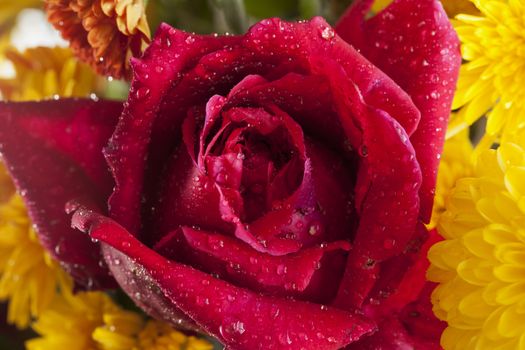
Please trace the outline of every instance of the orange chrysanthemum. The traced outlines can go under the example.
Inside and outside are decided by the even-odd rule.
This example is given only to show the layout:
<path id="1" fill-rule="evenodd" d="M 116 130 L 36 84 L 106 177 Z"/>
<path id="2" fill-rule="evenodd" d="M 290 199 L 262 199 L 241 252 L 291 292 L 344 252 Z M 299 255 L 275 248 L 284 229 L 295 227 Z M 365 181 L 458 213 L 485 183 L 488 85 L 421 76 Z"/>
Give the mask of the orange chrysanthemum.
<path id="1" fill-rule="evenodd" d="M 98 73 L 117 78 L 126 77 L 129 71 L 129 58 L 140 54 L 150 38 L 150 32 L 145 13 L 145 8 L 143 0 L 46 0 L 45 5 L 49 20 L 62 35 L 64 39 L 68 40 L 73 51 L 80 59 L 90 64 Z"/>

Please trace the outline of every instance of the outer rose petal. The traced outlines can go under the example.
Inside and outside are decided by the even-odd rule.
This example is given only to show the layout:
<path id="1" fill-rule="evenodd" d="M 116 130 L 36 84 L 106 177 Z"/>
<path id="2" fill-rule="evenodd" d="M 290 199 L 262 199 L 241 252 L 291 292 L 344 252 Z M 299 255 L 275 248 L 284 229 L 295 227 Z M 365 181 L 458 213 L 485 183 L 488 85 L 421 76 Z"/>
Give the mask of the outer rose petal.
<path id="1" fill-rule="evenodd" d="M 218 274 L 220 278 L 257 291 L 283 296 L 290 295 L 292 291 L 296 291 L 296 297 L 318 302 L 327 301 L 332 297 L 338 284 L 344 263 L 344 252 L 350 250 L 350 244 L 346 241 L 340 241 L 320 246 L 304 249 L 298 253 L 281 256 L 273 256 L 255 251 L 248 245 L 234 238 L 211 232 L 201 231 L 184 227 L 165 236 L 163 240 L 153 248 L 165 257 L 200 269 L 209 273 Z M 325 285 L 313 285 L 319 279 L 319 283 L 325 282 Z"/>
<path id="2" fill-rule="evenodd" d="M 130 233 L 110 219 L 81 208 L 73 216 L 73 225 L 125 254 L 143 267 L 152 278 L 153 288 L 158 287 L 172 303 L 174 308 L 179 308 L 199 324 L 204 330 L 220 339 L 230 349 L 287 349 L 291 347 L 305 349 L 338 349 L 353 342 L 374 329 L 374 325 L 360 316 L 332 308 L 305 302 L 264 296 L 232 285 L 192 268 L 166 259 L 137 241 Z"/>
<path id="3" fill-rule="evenodd" d="M 103 147 L 113 130 L 122 107 L 122 103 L 112 102 L 96 102 L 89 100 L 62 100 L 33 103 L 0 103 L 0 151 L 16 184 L 26 203 L 32 220 L 36 226 L 40 241 L 46 248 L 73 276 L 80 284 L 90 287 L 109 287 L 114 283 L 103 264 L 99 251 L 99 245 L 92 242 L 89 238 L 70 227 L 70 221 L 64 207 L 69 200 L 82 198 L 84 202 L 104 208 L 106 199 L 113 185 L 110 175 L 101 152 Z"/>
<path id="4" fill-rule="evenodd" d="M 358 0 L 341 19 L 336 28 L 339 35 L 360 50 L 361 53 L 396 81 L 411 97 L 421 112 L 421 120 L 415 133 L 410 137 L 424 176 L 420 191 L 421 203 L 421 215 L 424 222 L 429 222 L 432 208 L 439 157 L 441 153 L 453 96 L 461 61 L 458 39 L 439 0 L 396 0 L 391 5 L 374 17 L 365 21 L 366 15 L 374 0 Z"/>
<path id="5" fill-rule="evenodd" d="M 317 69 L 328 71 L 335 97 L 335 107 L 339 112 L 344 129 L 350 133 L 356 123 L 363 133 L 359 148 L 361 156 L 356 188 L 356 205 L 360 216 L 359 225 L 354 243 L 354 249 L 350 252 L 346 272 L 335 304 L 344 308 L 360 308 L 364 300 L 373 287 L 378 276 L 377 263 L 401 254 L 416 231 L 419 208 L 418 188 L 421 182 L 421 172 L 408 136 L 398 122 L 384 111 L 366 104 L 359 90 L 346 77 L 345 72 L 328 60 L 316 64 Z"/>
<path id="6" fill-rule="evenodd" d="M 377 350 L 381 349 L 394 350 L 439 350 L 441 348 L 437 339 L 433 341 L 428 341 L 425 339 L 421 339 L 408 333 L 404 326 L 396 316 L 393 316 L 382 322 L 379 326 L 379 331 L 375 333 L 370 337 L 366 337 L 359 341 L 345 348 L 347 350 Z"/>
<path id="7" fill-rule="evenodd" d="M 403 308 L 400 312 L 392 313 L 385 318 L 380 324 L 377 332 L 362 338 L 357 342 L 345 348 L 349 350 L 355 349 L 360 350 L 394 349 L 401 350 L 409 349 L 424 350 L 437 350 L 441 349 L 439 344 L 441 335 L 446 326 L 446 323 L 438 320 L 432 311 L 432 306 L 430 300 L 430 296 L 435 284 L 427 282 L 425 286 L 419 293 L 417 300 Z"/>
<path id="8" fill-rule="evenodd" d="M 168 132 L 168 136 L 156 134 L 151 138 L 154 123 L 161 114 L 158 110 L 163 108 L 164 99 L 169 90 L 180 78 L 180 73 L 186 69 L 188 65 L 207 53 L 223 48 L 236 42 L 236 37 L 221 37 L 221 38 L 197 36 L 182 32 L 165 25 L 161 25 L 155 38 L 140 60 L 132 60 L 134 77 L 128 101 L 115 131 L 104 152 L 116 182 L 116 188 L 110 199 L 110 215 L 134 234 L 138 234 L 141 223 L 140 207 L 142 194 L 148 191 L 155 181 L 144 181 L 147 169 L 146 162 L 157 165 L 162 164 L 172 150 L 173 145 L 168 143 L 175 139 L 169 133 L 180 128 L 187 109 L 192 106 L 191 91 L 187 91 L 178 97 L 182 104 L 166 113 L 174 118 L 169 125 L 163 125 L 162 133 Z M 159 169 L 154 169 L 153 173 L 160 173 Z M 147 156 L 152 149 L 151 155 Z"/>

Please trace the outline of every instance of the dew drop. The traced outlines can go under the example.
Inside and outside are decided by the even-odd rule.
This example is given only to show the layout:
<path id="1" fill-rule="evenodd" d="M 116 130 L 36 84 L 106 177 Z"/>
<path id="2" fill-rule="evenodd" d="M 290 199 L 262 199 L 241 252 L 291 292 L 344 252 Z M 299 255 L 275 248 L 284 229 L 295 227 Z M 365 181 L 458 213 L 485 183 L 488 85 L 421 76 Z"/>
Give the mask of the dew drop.
<path id="1" fill-rule="evenodd" d="M 205 305 L 209 305 L 209 303 L 210 303 L 208 298 L 197 296 L 196 299 L 196 304 L 201 306 Z"/>
<path id="2" fill-rule="evenodd" d="M 330 39 L 334 38 L 335 34 L 334 30 L 332 28 L 328 27 L 327 27 L 323 29 L 321 33 L 321 37 L 326 40 L 330 40 Z"/>
<path id="3" fill-rule="evenodd" d="M 142 99 L 147 97 L 150 93 L 150 92 L 149 88 L 145 87 L 141 87 L 136 91 L 135 95 L 137 99 Z"/>
<path id="4" fill-rule="evenodd" d="M 390 249 L 394 248 L 394 247 L 396 243 L 395 239 L 386 239 L 383 243 L 383 247 L 386 249 Z"/>
<path id="5" fill-rule="evenodd" d="M 309 227 L 308 233 L 312 236 L 314 236 L 318 234 L 320 230 L 320 225 L 318 224 L 314 224 Z"/>
<path id="6" fill-rule="evenodd" d="M 287 267 L 283 264 L 279 264 L 277 267 L 276 271 L 278 275 L 282 275 L 286 274 L 287 270 Z"/>
<path id="7" fill-rule="evenodd" d="M 368 155 L 368 149 L 366 145 L 361 145 L 359 149 L 359 154 L 363 157 L 367 157 Z"/>
<path id="8" fill-rule="evenodd" d="M 222 171 L 218 173 L 216 177 L 216 182 L 220 184 L 224 184 L 228 179 L 228 175 L 224 172 Z"/>
<path id="9" fill-rule="evenodd" d="M 232 330 L 237 333 L 239 334 L 243 334 L 245 331 L 245 327 L 243 322 L 239 321 L 232 323 Z"/>
<path id="10" fill-rule="evenodd" d="M 279 334 L 278 338 L 279 342 L 283 345 L 290 345 L 292 344 L 292 340 L 288 332 L 283 333 Z"/>

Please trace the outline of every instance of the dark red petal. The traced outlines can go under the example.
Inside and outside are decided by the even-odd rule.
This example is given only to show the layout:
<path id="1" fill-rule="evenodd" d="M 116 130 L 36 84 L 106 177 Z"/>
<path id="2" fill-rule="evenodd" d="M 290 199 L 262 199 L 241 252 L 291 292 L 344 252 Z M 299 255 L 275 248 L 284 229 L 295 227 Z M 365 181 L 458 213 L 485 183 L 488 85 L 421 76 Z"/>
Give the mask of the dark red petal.
<path id="1" fill-rule="evenodd" d="M 426 274 L 429 264 L 427 257 L 428 249 L 440 239 L 437 233 L 433 231 L 429 235 L 424 225 L 420 223 L 418 229 L 406 250 L 400 255 L 385 261 L 381 263 L 379 276 L 373 291 L 370 294 L 370 305 L 367 306 L 367 315 L 376 319 L 398 312 L 408 304 L 419 298 L 422 290 L 428 282 L 426 280 Z"/>
<path id="2" fill-rule="evenodd" d="M 63 100 L 32 103 L 0 103 L 0 143 L 2 155 L 28 208 L 32 220 L 36 226 L 39 239 L 44 246 L 75 278 L 79 283 L 89 287 L 105 287 L 113 285 L 113 280 L 108 276 L 106 268 L 102 265 L 98 244 L 92 243 L 90 239 L 70 227 L 70 221 L 65 212 L 66 203 L 80 198 L 89 203 L 105 209 L 105 201 L 113 185 L 102 154 L 102 149 L 112 132 L 122 108 L 122 104 L 117 102 L 82 100 Z"/>
<path id="3" fill-rule="evenodd" d="M 430 295 L 436 284 L 426 282 L 423 288 L 419 291 L 415 301 L 407 305 L 397 312 L 391 312 L 385 315 L 385 319 L 379 323 L 379 329 L 377 332 L 364 337 L 359 341 L 347 347 L 348 350 L 353 349 L 359 350 L 368 349 L 372 350 L 381 349 L 396 349 L 403 350 L 407 349 L 436 350 L 441 350 L 440 338 L 443 331 L 446 327 L 446 322 L 438 320 L 432 311 L 432 305 L 430 301 Z"/>
<path id="4" fill-rule="evenodd" d="M 356 189 L 356 204 L 360 219 L 353 249 L 350 253 L 346 274 L 343 280 L 337 302 L 340 307 L 359 307 L 375 282 L 377 270 L 373 267 L 376 263 L 397 255 L 403 252 L 416 229 L 419 207 L 418 189 L 421 182 L 421 173 L 408 137 L 398 122 L 384 111 L 365 104 L 356 86 L 349 82 L 345 83 L 345 74 L 339 67 L 324 59 L 319 69 L 328 70 L 333 90 L 336 95 L 335 103 L 342 119 L 344 129 L 353 119 L 363 131 L 363 139 L 359 151 L 361 158 Z"/>
<path id="5" fill-rule="evenodd" d="M 154 138 L 156 149 L 149 153 L 153 124 L 161 114 L 159 110 L 163 108 L 166 95 L 180 80 L 181 73 L 206 53 L 223 48 L 238 41 L 235 37 L 196 36 L 172 28 L 165 24 L 160 26 L 155 38 L 140 60 L 132 60 L 134 76 L 129 98 L 115 132 L 105 150 L 105 154 L 116 182 L 116 187 L 110 199 L 110 215 L 136 235 L 141 225 L 141 199 L 144 193 L 149 193 L 152 187 L 157 185 L 156 181 L 144 181 L 147 160 L 157 167 L 161 166 L 168 157 L 177 138 L 173 136 L 174 130 L 180 129 L 183 120 L 187 115 L 191 90 L 179 95 L 177 101 L 188 100 L 167 113 L 170 117 L 169 127 L 163 126 L 162 135 L 156 134 Z M 155 175 L 159 174 L 160 170 L 155 168 Z"/>
<path id="6" fill-rule="evenodd" d="M 343 261 L 344 252 L 350 250 L 350 244 L 344 241 L 340 241 L 303 250 L 296 254 L 276 257 L 255 251 L 249 246 L 234 238 L 211 232 L 196 230 L 188 227 L 184 227 L 165 236 L 163 240 L 153 248 L 168 259 L 188 264 L 210 273 L 218 274 L 220 278 L 251 289 L 281 296 L 293 295 L 298 296 L 305 295 L 308 300 L 323 300 L 328 301 L 335 293 L 337 286 L 337 280 L 331 285 L 325 285 L 315 290 L 310 289 L 309 293 L 303 293 L 310 286 L 315 274 L 320 274 L 337 278 L 341 276 L 342 268 L 338 274 L 329 263 L 322 265 L 321 260 L 334 260 Z M 332 255 L 337 254 L 339 259 Z"/>
<path id="7" fill-rule="evenodd" d="M 437 349 L 442 333 L 447 326 L 446 322 L 438 320 L 432 311 L 431 294 L 437 284 L 433 283 L 427 282 L 419 294 L 418 299 L 404 308 L 401 312 L 400 319 L 407 330 L 413 337 L 432 344 L 435 344 L 435 348 Z"/>
<path id="8" fill-rule="evenodd" d="M 193 319 L 205 330 L 219 339 L 230 349 L 289 349 L 290 347 L 308 349 L 338 349 L 357 340 L 363 335 L 373 330 L 375 326 L 362 317 L 329 307 L 293 300 L 270 297 L 239 288 L 189 267 L 166 259 L 140 243 L 130 233 L 110 219 L 81 208 L 73 217 L 73 225 L 130 257 L 138 264 L 143 266 L 152 279 L 147 283 L 162 290 L 165 296 L 171 300 L 174 307 L 183 311 Z M 121 265 L 111 265 L 113 269 Z"/>
<path id="9" fill-rule="evenodd" d="M 439 0 L 397 0 L 384 10 L 369 20 L 364 20 L 373 0 L 358 0 L 341 19 L 336 28 L 339 35 L 360 50 L 360 52 L 397 82 L 410 96 L 421 112 L 421 120 L 416 132 L 410 137 L 424 176 L 420 191 L 421 201 L 421 215 L 425 223 L 429 221 L 432 208 L 437 170 L 441 153 L 453 96 L 461 60 L 458 39 Z"/>
<path id="10" fill-rule="evenodd" d="M 149 225 L 147 237 L 143 237 L 142 241 L 147 244 L 153 245 L 162 239 L 165 234 L 176 229 L 181 226 L 198 226 L 203 229 L 234 234 L 234 225 L 224 221 L 219 210 L 220 194 L 211 178 L 203 173 L 191 159 L 185 146 L 180 146 L 168 161 L 164 177 L 157 185 L 156 201 L 152 210 L 152 216 L 155 220 Z"/>
<path id="11" fill-rule="evenodd" d="M 329 84 L 320 76 L 302 75 L 295 73 L 289 73 L 274 81 L 257 80 L 258 84 L 242 87 L 231 93 L 228 99 L 228 107 L 239 105 L 248 105 L 252 104 L 261 105 L 275 104 L 298 123 L 306 134 L 325 144 L 337 149 L 341 149 L 346 157 L 351 154 L 348 149 L 347 139 L 336 114 L 332 108 L 332 98 Z"/>
<path id="12" fill-rule="evenodd" d="M 136 305 L 149 315 L 159 320 L 170 322 L 178 329 L 201 332 L 201 328 L 188 316 L 175 306 L 153 282 L 150 274 L 140 265 L 126 255 L 106 244 L 102 243 L 101 248 L 104 258 L 120 288 L 131 297 Z"/>
<path id="13" fill-rule="evenodd" d="M 264 20 L 255 25 L 245 37 L 244 46 L 255 52 L 257 58 L 263 61 L 292 62 L 293 66 L 285 73 L 292 72 L 300 73 L 311 72 L 312 60 L 321 60 L 325 58 L 333 58 L 343 68 L 351 81 L 357 85 L 367 103 L 384 110 L 399 122 L 409 135 L 413 133 L 419 121 L 420 114 L 406 93 L 390 78 L 366 59 L 350 45 L 340 38 L 323 18 L 317 16 L 311 20 L 300 23 L 290 23 L 277 19 L 270 19 Z"/>
<path id="14" fill-rule="evenodd" d="M 368 336 L 363 337 L 361 340 L 346 347 L 345 350 L 377 350 L 381 349 L 396 350 L 406 350 L 410 349 L 419 350 L 437 350 L 441 349 L 439 342 L 420 338 L 416 335 L 412 336 L 398 319 L 395 315 L 380 324 L 378 331 Z"/>

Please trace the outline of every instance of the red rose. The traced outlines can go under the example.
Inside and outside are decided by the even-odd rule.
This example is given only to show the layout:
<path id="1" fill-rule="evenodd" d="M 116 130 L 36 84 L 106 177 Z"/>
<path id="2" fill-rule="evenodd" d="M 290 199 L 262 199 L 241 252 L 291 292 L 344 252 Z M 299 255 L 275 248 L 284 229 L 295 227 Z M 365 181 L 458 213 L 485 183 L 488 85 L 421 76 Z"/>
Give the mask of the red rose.
<path id="1" fill-rule="evenodd" d="M 418 315 L 428 315 L 428 289 L 424 277 L 426 262 L 422 245 L 428 237 L 423 223 L 428 221 L 437 165 L 460 61 L 457 39 L 438 1 L 398 0 L 385 11 L 366 22 L 363 18 L 371 1 L 358 1 L 337 27 L 338 32 L 375 64 L 369 61 L 344 40 L 321 18 L 299 23 L 287 23 L 277 19 L 263 20 L 242 36 L 202 36 L 185 33 L 163 25 L 142 59 L 133 61 L 134 77 L 130 94 L 117 123 L 121 108 L 119 103 L 70 100 L 2 105 L 0 116 L 0 141 L 3 155 L 25 199 L 44 245 L 75 277 L 80 284 L 105 287 L 112 285 L 104 261 L 121 287 L 148 313 L 174 323 L 183 322 L 215 336 L 231 349 L 338 349 L 351 344 L 351 348 L 433 348 L 441 326 L 417 327 Z M 70 228 L 63 210 L 66 203 L 78 231 Z M 89 232 L 94 242 L 80 232 Z"/>

